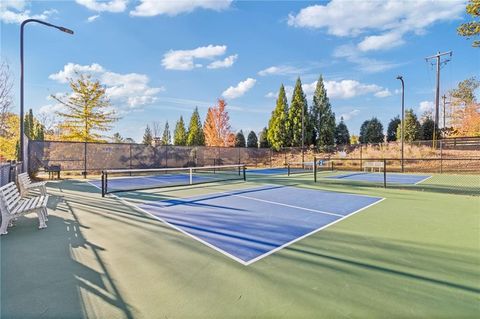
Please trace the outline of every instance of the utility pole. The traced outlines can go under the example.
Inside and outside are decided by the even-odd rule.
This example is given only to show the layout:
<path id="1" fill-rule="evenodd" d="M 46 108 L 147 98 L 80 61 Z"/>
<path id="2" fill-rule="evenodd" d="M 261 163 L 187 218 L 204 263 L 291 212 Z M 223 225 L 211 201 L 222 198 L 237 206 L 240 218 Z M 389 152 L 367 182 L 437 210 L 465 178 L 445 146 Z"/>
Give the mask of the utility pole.
<path id="1" fill-rule="evenodd" d="M 447 98 L 446 95 L 444 95 L 442 96 L 443 102 L 443 129 L 445 129 L 446 125 L 446 104 L 450 104 L 450 102 L 447 102 L 446 99 Z"/>
<path id="2" fill-rule="evenodd" d="M 433 59 L 437 60 L 435 61 L 436 66 L 436 82 L 435 105 L 435 110 L 434 123 L 435 121 L 433 139 L 434 147 L 435 145 L 436 136 L 437 132 L 436 131 L 439 124 L 439 111 L 440 89 L 440 69 L 442 64 L 445 64 L 451 60 L 447 59 L 441 60 L 442 56 L 446 56 L 447 55 L 451 57 L 452 55 L 452 51 L 447 51 L 449 52 L 438 53 L 434 55 L 424 58 L 427 62 Z"/>

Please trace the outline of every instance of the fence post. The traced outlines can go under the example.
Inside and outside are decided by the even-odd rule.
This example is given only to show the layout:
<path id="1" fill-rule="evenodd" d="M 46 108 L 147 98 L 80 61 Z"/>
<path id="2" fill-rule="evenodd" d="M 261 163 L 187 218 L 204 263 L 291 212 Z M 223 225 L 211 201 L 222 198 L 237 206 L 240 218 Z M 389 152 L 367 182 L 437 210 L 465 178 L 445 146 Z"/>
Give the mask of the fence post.
<path id="1" fill-rule="evenodd" d="M 442 175 L 443 171 L 443 140 L 440 140 L 440 172 Z"/>
<path id="2" fill-rule="evenodd" d="M 384 168 L 383 172 L 384 170 L 384 188 L 387 188 L 387 163 L 386 159 L 383 159 Z"/>
<path id="3" fill-rule="evenodd" d="M 269 152 L 270 165 L 270 169 L 272 166 L 272 150 L 270 147 Z"/>
<path id="4" fill-rule="evenodd" d="M 362 149 L 362 144 L 360 144 L 360 171 L 364 170 L 363 169 L 363 164 Z"/>
<path id="5" fill-rule="evenodd" d="M 313 159 L 313 164 L 314 166 L 313 167 L 314 181 L 316 184 L 317 180 L 317 159 L 315 155 Z"/>
<path id="6" fill-rule="evenodd" d="M 132 144 L 129 144 L 129 168 L 132 169 Z"/>
<path id="7" fill-rule="evenodd" d="M 84 170 L 82 174 L 85 180 L 87 177 L 87 141 L 85 141 L 84 146 Z"/>

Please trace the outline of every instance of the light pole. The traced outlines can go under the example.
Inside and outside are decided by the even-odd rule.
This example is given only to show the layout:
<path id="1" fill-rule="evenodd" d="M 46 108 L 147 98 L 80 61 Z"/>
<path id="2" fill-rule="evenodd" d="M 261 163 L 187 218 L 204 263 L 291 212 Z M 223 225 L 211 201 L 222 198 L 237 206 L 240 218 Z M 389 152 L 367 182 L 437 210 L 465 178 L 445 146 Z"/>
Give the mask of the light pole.
<path id="1" fill-rule="evenodd" d="M 401 124 L 401 168 L 402 174 L 404 171 L 404 83 L 403 76 L 398 75 L 396 79 L 400 80 L 402 85 L 402 105 Z"/>
<path id="2" fill-rule="evenodd" d="M 23 42 L 24 36 L 24 27 L 27 23 L 34 22 L 55 28 L 66 33 L 73 34 L 75 33 L 71 30 L 61 26 L 57 26 L 46 22 L 35 19 L 28 19 L 23 21 L 21 25 L 20 32 L 20 89 L 20 131 L 19 160 L 22 161 L 22 171 L 25 171 L 24 162 L 24 114 L 24 47 Z"/>

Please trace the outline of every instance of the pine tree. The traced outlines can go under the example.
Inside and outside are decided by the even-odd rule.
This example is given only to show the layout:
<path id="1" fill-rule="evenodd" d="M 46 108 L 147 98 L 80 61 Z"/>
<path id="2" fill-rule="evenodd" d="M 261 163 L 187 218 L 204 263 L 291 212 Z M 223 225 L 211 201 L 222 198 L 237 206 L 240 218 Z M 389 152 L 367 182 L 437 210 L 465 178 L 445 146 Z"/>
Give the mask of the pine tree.
<path id="1" fill-rule="evenodd" d="M 201 146 L 205 145 L 205 139 L 202 127 L 200 116 L 198 111 L 198 107 L 196 107 L 191 117 L 189 124 L 187 139 L 187 145 L 190 146 Z"/>
<path id="2" fill-rule="evenodd" d="M 265 126 L 261 132 L 260 131 L 259 138 L 259 147 L 262 148 L 270 148 L 270 144 L 268 138 L 268 130 Z"/>
<path id="3" fill-rule="evenodd" d="M 247 138 L 247 147 L 250 148 L 258 148 L 258 141 L 257 136 L 254 131 L 250 131 Z"/>
<path id="4" fill-rule="evenodd" d="M 365 120 L 362 124 L 360 128 L 359 141 L 361 144 L 365 144 L 367 143 L 366 139 L 367 140 L 366 136 L 367 128 L 369 124 L 370 120 Z"/>
<path id="5" fill-rule="evenodd" d="M 335 141 L 336 145 L 349 145 L 350 143 L 350 135 L 347 127 L 344 122 L 343 117 L 341 117 L 341 119 L 340 123 L 336 126 L 335 131 Z"/>
<path id="6" fill-rule="evenodd" d="M 404 135 L 404 141 L 408 142 L 412 142 L 416 140 L 420 137 L 420 124 L 415 113 L 414 113 L 413 109 L 409 109 L 405 111 L 405 115 L 404 120 L 405 120 L 404 129 L 405 130 Z M 400 140 L 401 136 L 401 124 L 400 124 L 397 129 L 397 136 Z"/>
<path id="7" fill-rule="evenodd" d="M 35 138 L 35 126 L 33 112 L 30 108 L 27 114 L 24 119 L 24 134 L 30 139 L 34 140 Z"/>
<path id="8" fill-rule="evenodd" d="M 383 126 L 379 120 L 375 116 L 371 119 L 363 122 L 360 131 L 360 141 L 362 144 L 371 143 L 380 143 L 384 142 Z"/>
<path id="9" fill-rule="evenodd" d="M 111 105 L 106 93 L 106 88 L 100 84 L 99 80 L 92 80 L 90 76 L 81 75 L 76 79 L 71 79 L 69 84 L 73 94 L 63 97 L 59 97 L 52 95 L 52 97 L 66 108 L 66 112 L 57 112 L 64 120 L 61 126 L 65 132 L 64 139 L 91 142 L 99 141 L 102 135 L 97 132 L 109 131 L 112 123 L 118 120 L 114 111 L 108 109 Z"/>
<path id="10" fill-rule="evenodd" d="M 231 133 L 230 128 L 228 111 L 227 113 L 226 109 L 227 103 L 222 99 L 217 100 L 217 105 L 210 107 L 207 112 L 207 116 L 204 125 L 203 130 L 205 137 L 205 144 L 208 146 L 226 146 L 231 142 L 229 138 Z"/>
<path id="11" fill-rule="evenodd" d="M 401 123 L 399 116 L 397 116 L 390 120 L 387 130 L 387 142 L 396 141 L 397 139 L 397 130 L 399 126 Z"/>
<path id="12" fill-rule="evenodd" d="M 439 132 L 438 127 L 435 131 L 435 123 L 430 114 L 424 118 L 422 123 L 420 127 L 419 138 L 422 140 L 433 140 L 434 131 L 435 133 L 436 131 L 436 138 L 439 138 Z"/>
<path id="13" fill-rule="evenodd" d="M 316 88 L 313 99 L 313 103 L 311 111 L 311 119 L 314 128 L 317 141 L 316 146 L 321 149 L 327 149 L 334 145 L 335 127 L 335 115 L 332 110 L 324 84 L 322 76 L 320 76 L 317 82 Z"/>
<path id="14" fill-rule="evenodd" d="M 143 136 L 143 139 L 142 143 L 146 145 L 152 145 L 153 139 L 152 133 L 150 128 L 148 124 L 147 125 Z"/>
<path id="15" fill-rule="evenodd" d="M 186 145 L 187 134 L 183 118 L 184 117 L 180 116 L 180 119 L 177 121 L 174 132 L 174 145 L 181 146 L 182 146 Z"/>
<path id="16" fill-rule="evenodd" d="M 117 132 L 113 134 L 112 139 L 113 143 L 123 143 L 124 141 L 124 140 L 120 133 L 118 132 Z"/>
<path id="17" fill-rule="evenodd" d="M 298 78 L 295 86 L 289 110 L 288 111 L 288 119 L 286 125 L 289 137 L 290 142 L 290 146 L 297 147 L 302 145 L 302 140 L 306 141 L 305 137 L 306 137 L 305 130 L 308 125 L 308 108 L 305 95 L 302 88 L 302 84 L 300 78 Z"/>
<path id="18" fill-rule="evenodd" d="M 264 137 L 268 143 L 273 149 L 278 150 L 282 147 L 291 145 L 288 136 L 288 132 L 286 128 L 286 124 L 288 117 L 288 103 L 284 87 L 282 83 L 279 92 L 278 97 L 276 102 L 276 106 L 273 112 L 269 121 L 268 131 Z"/>
<path id="19" fill-rule="evenodd" d="M 245 137 L 242 130 L 241 130 L 236 134 L 235 139 L 235 147 L 245 147 L 246 145 Z"/>
<path id="20" fill-rule="evenodd" d="M 167 120 L 163 131 L 162 138 L 162 145 L 170 145 L 171 143 L 171 135 L 169 127 L 169 124 Z"/>

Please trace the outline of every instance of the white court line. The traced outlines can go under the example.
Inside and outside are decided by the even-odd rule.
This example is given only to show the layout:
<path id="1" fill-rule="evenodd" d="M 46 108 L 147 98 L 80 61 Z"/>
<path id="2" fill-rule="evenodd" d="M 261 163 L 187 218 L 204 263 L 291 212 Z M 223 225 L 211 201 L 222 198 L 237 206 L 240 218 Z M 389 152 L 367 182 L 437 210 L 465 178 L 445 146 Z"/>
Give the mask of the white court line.
<path id="1" fill-rule="evenodd" d="M 268 203 L 277 205 L 282 206 L 293 208 L 295 209 L 308 211 L 317 213 L 331 215 L 339 217 L 345 216 L 344 215 L 321 211 L 313 209 L 305 208 L 297 206 L 286 204 L 278 202 L 271 201 L 250 197 L 241 195 L 231 194 L 232 196 L 242 198 Z"/>
<path id="2" fill-rule="evenodd" d="M 337 219 L 332 222 L 294 239 L 248 261 L 247 262 L 219 248 L 196 236 L 191 234 L 161 218 L 114 194 L 106 194 L 116 198 L 128 206 L 138 210 L 160 221 L 174 229 L 192 238 L 226 256 L 246 266 L 250 265 L 292 244 L 318 232 L 347 218 L 353 215 L 385 200 L 385 198 L 381 198 L 375 202 L 359 209 L 347 215 L 342 215 L 318 211 L 285 204 L 261 200 L 228 192 L 217 192 L 219 193 L 207 194 L 210 195 L 227 194 L 240 197 L 247 199 L 263 201 L 290 207 L 300 209 L 326 214 L 338 216 L 342 216 L 341 218 Z M 260 190 L 269 188 L 263 187 L 259 187 L 247 188 L 239 191 L 248 190 L 252 190 L 256 189 Z M 303 189 L 297 187 L 285 186 L 290 188 Z M 367 195 L 363 195 L 349 194 L 356 196 L 369 196 Z M 88 181 L 88 183 L 98 188 L 100 188 L 93 184 Z M 338 192 L 328 191 L 327 192 L 336 193 Z"/>
<path id="3" fill-rule="evenodd" d="M 419 184 L 433 177 L 434 176 L 429 176 L 425 178 L 413 184 L 415 185 Z"/>
<path id="4" fill-rule="evenodd" d="M 361 211 L 379 203 L 386 199 L 382 198 L 377 201 L 360 209 L 342 217 L 313 231 L 284 244 L 257 257 L 249 261 L 244 265 L 249 265 L 274 253 L 296 242 L 301 240 L 322 230 L 343 220 Z"/>

